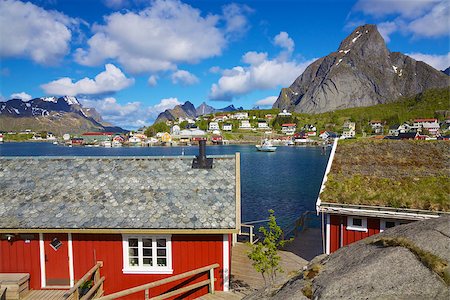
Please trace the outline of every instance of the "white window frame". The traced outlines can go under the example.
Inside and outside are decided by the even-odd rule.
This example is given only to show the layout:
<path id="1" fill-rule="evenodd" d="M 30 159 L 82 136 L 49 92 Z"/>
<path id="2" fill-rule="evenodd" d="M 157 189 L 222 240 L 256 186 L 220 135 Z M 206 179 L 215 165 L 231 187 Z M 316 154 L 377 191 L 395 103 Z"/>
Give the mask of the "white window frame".
<path id="1" fill-rule="evenodd" d="M 347 225 L 346 229 L 348 230 L 357 231 L 368 232 L 367 223 L 367 218 L 363 217 L 349 216 L 347 218 Z M 356 219 L 362 219 L 362 226 L 359 226 L 353 225 L 353 219 Z"/>
<path id="2" fill-rule="evenodd" d="M 386 228 L 386 222 L 393 222 L 395 223 L 394 227 L 398 226 L 400 225 L 400 221 L 399 220 L 387 219 L 381 219 L 380 222 L 380 232 L 382 232 L 387 229 L 388 229 L 390 228 Z"/>
<path id="3" fill-rule="evenodd" d="M 173 274 L 172 261 L 172 252 L 171 235 L 156 235 L 134 234 L 122 234 L 123 252 L 123 267 L 122 272 L 125 274 Z M 128 240 L 131 238 L 138 239 L 138 253 L 140 264 L 143 256 L 143 252 L 142 239 L 145 238 L 152 239 L 152 261 L 156 263 L 156 249 L 156 239 L 166 239 L 166 252 L 167 266 L 160 267 L 158 266 L 129 266 L 129 255 Z"/>

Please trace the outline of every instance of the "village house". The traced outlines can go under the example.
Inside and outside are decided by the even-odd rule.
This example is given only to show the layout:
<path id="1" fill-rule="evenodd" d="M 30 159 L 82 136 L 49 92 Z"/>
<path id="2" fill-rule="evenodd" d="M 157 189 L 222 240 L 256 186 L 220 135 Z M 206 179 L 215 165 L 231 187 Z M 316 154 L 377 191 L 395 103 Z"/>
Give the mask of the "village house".
<path id="1" fill-rule="evenodd" d="M 373 120 L 369 123 L 372 129 L 373 133 L 378 134 L 382 134 L 383 132 L 383 125 L 381 121 L 379 120 Z"/>
<path id="2" fill-rule="evenodd" d="M 439 135 L 440 125 L 437 119 L 433 118 L 431 119 L 415 119 L 413 123 L 413 126 L 422 131 L 425 131 L 433 136 L 435 136 Z"/>
<path id="3" fill-rule="evenodd" d="M 222 130 L 225 131 L 232 131 L 232 124 L 228 123 L 226 123 L 222 125 Z"/>
<path id="4" fill-rule="evenodd" d="M 85 143 L 87 144 L 91 144 L 104 142 L 107 141 L 111 141 L 114 134 L 113 132 L 87 132 L 82 134 L 82 138 L 83 138 Z"/>
<path id="5" fill-rule="evenodd" d="M 294 123 L 286 123 L 281 125 L 282 127 L 281 132 L 287 135 L 293 135 L 295 133 L 296 129 L 296 124 Z"/>
<path id="6" fill-rule="evenodd" d="M 171 129 L 171 134 L 175 136 L 181 135 L 180 134 L 181 129 L 179 125 L 174 125 Z"/>
<path id="7" fill-rule="evenodd" d="M 344 246 L 380 232 L 388 228 L 413 221 L 439 217 L 450 212 L 450 204 L 447 193 L 441 191 L 448 190 L 449 178 L 447 167 L 450 163 L 448 155 L 448 142 L 438 141 L 420 143 L 408 141 L 389 140 L 379 141 L 368 140 L 338 145 L 338 140 L 335 140 L 329 159 L 319 196 L 316 203 L 317 214 L 322 214 L 322 227 L 325 247 L 324 251 L 329 254 Z M 426 154 L 435 153 L 431 160 Z"/>
<path id="8" fill-rule="evenodd" d="M 265 130 L 270 128 L 267 123 L 268 122 L 262 121 L 258 121 L 258 129 L 260 129 Z"/>
<path id="9" fill-rule="evenodd" d="M 339 136 L 335 133 L 330 131 L 321 131 L 319 135 L 319 137 L 323 139 L 324 140 L 333 138 L 337 138 Z"/>
<path id="10" fill-rule="evenodd" d="M 346 121 L 343 126 L 343 130 L 342 137 L 345 138 L 354 138 L 356 133 L 355 131 L 356 127 L 356 126 L 355 122 L 354 122 Z"/>
<path id="11" fill-rule="evenodd" d="M 214 121 L 219 122 L 224 122 L 229 119 L 228 115 L 226 114 L 218 114 L 214 117 Z"/>
<path id="12" fill-rule="evenodd" d="M 270 121 L 271 120 L 273 119 L 273 115 L 271 114 L 266 114 L 265 117 L 265 119 Z"/>
<path id="13" fill-rule="evenodd" d="M 4 134 L 0 133 L 0 142 L 3 142 L 3 135 Z"/>
<path id="14" fill-rule="evenodd" d="M 244 130 L 252 129 L 252 127 L 249 121 L 250 120 L 242 120 L 240 123 L 239 129 L 246 129 Z"/>
<path id="15" fill-rule="evenodd" d="M 278 117 L 279 116 L 283 117 L 292 116 L 292 113 L 288 112 L 285 108 L 284 110 L 281 111 L 283 112 L 278 113 Z"/>
<path id="16" fill-rule="evenodd" d="M 209 125 L 209 131 L 218 130 L 220 129 L 219 126 L 218 122 L 210 122 Z"/>
<path id="17" fill-rule="evenodd" d="M 248 119 L 249 117 L 248 112 L 237 112 L 239 113 L 234 113 L 232 116 L 233 119 L 241 120 Z"/>
<path id="18" fill-rule="evenodd" d="M 181 299 L 193 299 L 212 291 L 225 291 L 229 290 L 232 233 L 238 233 L 240 226 L 240 160 L 238 154 L 232 156 L 196 157 L 63 157 L 0 157 L 1 192 L 0 198 L 0 273 L 22 273 L 33 290 L 70 290 L 92 267 L 101 273 L 95 280 L 107 295 L 138 286 L 194 271 L 192 275 L 151 289 L 149 294 L 153 297 L 182 288 L 195 287 L 177 296 Z M 144 290 L 142 290 L 121 299 L 144 299 Z"/>

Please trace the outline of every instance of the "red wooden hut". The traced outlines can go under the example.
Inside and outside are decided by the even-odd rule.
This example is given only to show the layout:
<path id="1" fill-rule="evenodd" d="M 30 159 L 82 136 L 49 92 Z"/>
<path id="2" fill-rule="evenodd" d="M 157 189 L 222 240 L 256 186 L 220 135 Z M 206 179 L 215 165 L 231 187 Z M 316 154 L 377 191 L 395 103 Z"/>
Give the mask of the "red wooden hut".
<path id="1" fill-rule="evenodd" d="M 378 233 L 388 228 L 418 220 L 434 218 L 450 212 L 450 202 L 446 193 L 449 188 L 450 180 L 447 166 L 450 162 L 448 155 L 448 142 L 442 141 L 424 141 L 420 143 L 404 140 L 360 141 L 339 145 L 336 138 L 331 152 L 322 185 L 321 191 L 316 204 L 317 213 L 322 215 L 322 223 L 324 252 L 329 254 L 344 246 Z M 433 153 L 433 158 L 429 157 L 428 153 Z M 414 190 L 415 185 L 419 190 Z"/>
<path id="2" fill-rule="evenodd" d="M 101 275 L 105 277 L 103 285 L 105 295 L 177 275 L 204 267 L 217 264 L 213 271 L 205 272 L 150 289 L 151 296 L 158 295 L 207 280 L 213 275 L 216 281 L 209 289 L 228 291 L 231 250 L 231 235 L 238 232 L 240 224 L 240 180 L 239 153 L 234 156 L 213 157 L 212 169 L 193 168 L 193 157 L 0 157 L 0 245 L 0 273 L 28 273 L 30 289 L 68 289 L 74 286 L 83 275 L 99 262 Z M 177 296 L 188 299 L 195 298 L 208 292 L 208 285 L 203 284 L 187 293 Z M 140 292 L 121 299 L 144 299 L 144 290 Z"/>

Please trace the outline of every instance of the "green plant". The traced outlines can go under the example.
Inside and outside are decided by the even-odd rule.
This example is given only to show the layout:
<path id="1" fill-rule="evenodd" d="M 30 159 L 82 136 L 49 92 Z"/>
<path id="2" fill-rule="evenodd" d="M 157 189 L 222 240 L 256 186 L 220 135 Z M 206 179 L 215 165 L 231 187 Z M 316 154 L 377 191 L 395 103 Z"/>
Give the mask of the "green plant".
<path id="1" fill-rule="evenodd" d="M 278 265 L 281 259 L 277 252 L 277 250 L 285 245 L 287 241 L 282 239 L 283 231 L 277 224 L 273 209 L 269 211 L 268 230 L 264 227 L 260 227 L 259 230 L 264 236 L 262 242 L 252 245 L 248 257 L 252 260 L 252 264 L 256 271 L 261 273 L 264 280 L 265 285 L 273 285 L 277 272 L 283 272 L 282 268 Z"/>

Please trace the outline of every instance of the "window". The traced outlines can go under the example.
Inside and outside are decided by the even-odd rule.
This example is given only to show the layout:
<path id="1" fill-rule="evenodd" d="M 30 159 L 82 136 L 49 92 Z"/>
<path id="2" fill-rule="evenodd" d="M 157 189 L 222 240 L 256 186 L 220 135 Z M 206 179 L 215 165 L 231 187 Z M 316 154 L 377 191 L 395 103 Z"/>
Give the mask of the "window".
<path id="1" fill-rule="evenodd" d="M 123 253 L 124 265 L 123 272 L 130 274 L 136 273 L 139 274 L 172 274 L 173 272 L 172 268 L 171 245 L 171 236 L 132 235 L 123 235 Z"/>
<path id="2" fill-rule="evenodd" d="M 389 219 L 382 219 L 380 222 L 380 232 L 382 232 L 387 229 L 390 228 L 400 225 L 407 224 L 407 222 L 395 220 Z"/>
<path id="3" fill-rule="evenodd" d="M 356 217 L 352 217 L 350 216 L 348 217 L 347 218 L 347 230 L 360 231 L 368 232 L 367 225 L 367 218 Z"/>

